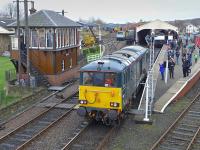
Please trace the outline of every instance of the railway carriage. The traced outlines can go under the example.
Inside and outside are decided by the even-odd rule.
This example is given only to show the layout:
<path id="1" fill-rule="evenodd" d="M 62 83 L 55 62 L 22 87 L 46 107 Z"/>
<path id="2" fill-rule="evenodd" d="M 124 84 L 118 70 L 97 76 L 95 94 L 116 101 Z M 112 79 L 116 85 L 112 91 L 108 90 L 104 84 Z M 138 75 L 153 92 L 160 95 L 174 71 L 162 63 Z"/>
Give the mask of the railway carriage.
<path id="1" fill-rule="evenodd" d="M 141 81 L 146 77 L 148 67 L 149 49 L 139 46 L 129 46 L 121 49 L 115 52 L 110 55 L 107 55 L 96 61 L 90 63 L 80 69 L 80 75 L 79 98 L 79 102 L 80 106 L 77 111 L 80 116 L 84 116 L 98 120 L 103 122 L 108 125 L 119 122 L 127 111 L 129 106 L 132 102 L 133 98 L 136 94 Z"/>

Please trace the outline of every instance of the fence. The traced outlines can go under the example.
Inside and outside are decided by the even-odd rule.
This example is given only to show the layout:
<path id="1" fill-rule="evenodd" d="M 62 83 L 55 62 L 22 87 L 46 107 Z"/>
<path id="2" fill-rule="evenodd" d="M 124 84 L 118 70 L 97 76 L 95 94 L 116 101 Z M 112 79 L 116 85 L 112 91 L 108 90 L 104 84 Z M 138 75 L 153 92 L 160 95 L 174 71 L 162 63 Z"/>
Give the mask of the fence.
<path id="1" fill-rule="evenodd" d="M 95 61 L 96 60 L 100 58 L 100 54 L 99 53 L 97 54 L 91 54 L 87 56 L 87 62 Z"/>
<path id="2" fill-rule="evenodd" d="M 16 70 L 14 69 L 10 70 L 5 71 L 5 77 L 6 81 L 12 81 L 16 79 L 17 79 Z"/>

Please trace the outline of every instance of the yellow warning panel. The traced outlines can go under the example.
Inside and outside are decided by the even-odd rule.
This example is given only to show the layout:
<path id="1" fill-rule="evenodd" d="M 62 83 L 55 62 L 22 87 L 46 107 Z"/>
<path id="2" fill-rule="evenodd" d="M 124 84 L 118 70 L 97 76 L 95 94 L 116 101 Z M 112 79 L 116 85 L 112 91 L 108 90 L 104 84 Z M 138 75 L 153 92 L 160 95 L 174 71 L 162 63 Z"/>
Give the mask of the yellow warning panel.
<path id="1" fill-rule="evenodd" d="M 88 86 L 79 86 L 79 100 L 84 100 L 88 103 L 84 104 L 80 104 L 80 106 L 89 107 L 101 108 L 112 109 L 117 109 L 122 110 L 122 95 L 121 88 L 107 87 Z M 111 106 L 111 103 L 115 103 L 115 106 Z"/>

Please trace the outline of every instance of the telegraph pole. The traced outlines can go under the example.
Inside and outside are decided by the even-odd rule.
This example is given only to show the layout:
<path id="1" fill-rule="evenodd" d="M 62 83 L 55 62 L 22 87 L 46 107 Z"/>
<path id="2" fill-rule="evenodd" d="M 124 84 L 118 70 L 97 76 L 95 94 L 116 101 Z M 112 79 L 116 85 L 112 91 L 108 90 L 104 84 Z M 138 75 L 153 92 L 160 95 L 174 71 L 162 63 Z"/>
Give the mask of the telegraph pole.
<path id="1" fill-rule="evenodd" d="M 27 55 L 27 69 L 28 81 L 28 85 L 30 85 L 30 59 L 29 54 L 30 56 L 29 51 L 29 35 L 28 20 L 28 1 L 26 0 L 24 0 L 24 5 L 25 19 L 25 40 Z"/>
<path id="2" fill-rule="evenodd" d="M 19 0 L 17 0 L 17 30 L 18 44 L 19 55 L 18 62 L 18 81 L 20 85 L 21 83 L 20 84 L 21 73 L 21 54 L 20 39 L 20 28 L 19 13 Z"/>

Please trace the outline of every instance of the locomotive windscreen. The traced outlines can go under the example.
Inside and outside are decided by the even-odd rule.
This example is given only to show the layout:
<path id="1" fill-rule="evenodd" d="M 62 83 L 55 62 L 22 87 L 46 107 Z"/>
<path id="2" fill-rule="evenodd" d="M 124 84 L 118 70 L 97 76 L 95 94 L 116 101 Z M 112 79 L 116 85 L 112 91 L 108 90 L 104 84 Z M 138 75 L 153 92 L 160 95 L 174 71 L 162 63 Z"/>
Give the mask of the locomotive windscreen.
<path id="1" fill-rule="evenodd" d="M 116 73 L 100 72 L 83 72 L 82 78 L 83 76 L 82 83 L 84 85 L 96 86 L 107 87 L 116 87 L 117 83 L 115 82 L 117 81 L 116 78 Z"/>

